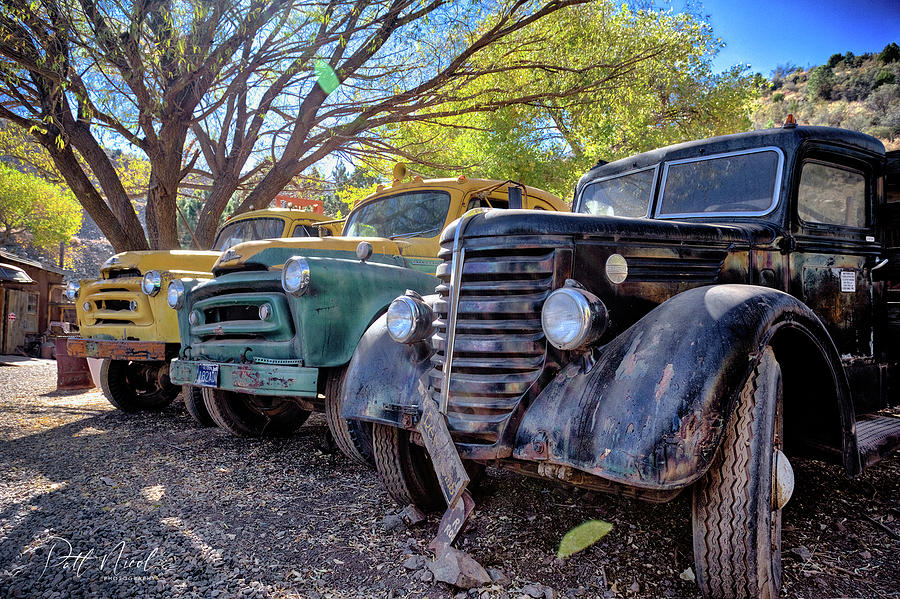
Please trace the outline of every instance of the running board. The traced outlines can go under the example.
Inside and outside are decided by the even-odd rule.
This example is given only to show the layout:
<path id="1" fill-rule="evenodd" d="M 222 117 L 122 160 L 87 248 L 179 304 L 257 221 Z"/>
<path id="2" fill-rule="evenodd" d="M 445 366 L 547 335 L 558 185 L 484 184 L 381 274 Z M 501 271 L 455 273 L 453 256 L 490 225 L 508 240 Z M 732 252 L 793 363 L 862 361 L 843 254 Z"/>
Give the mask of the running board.
<path id="1" fill-rule="evenodd" d="M 865 415 L 857 417 L 856 426 L 856 435 L 861 464 L 864 468 L 874 464 L 900 446 L 900 417 L 880 415 Z"/>

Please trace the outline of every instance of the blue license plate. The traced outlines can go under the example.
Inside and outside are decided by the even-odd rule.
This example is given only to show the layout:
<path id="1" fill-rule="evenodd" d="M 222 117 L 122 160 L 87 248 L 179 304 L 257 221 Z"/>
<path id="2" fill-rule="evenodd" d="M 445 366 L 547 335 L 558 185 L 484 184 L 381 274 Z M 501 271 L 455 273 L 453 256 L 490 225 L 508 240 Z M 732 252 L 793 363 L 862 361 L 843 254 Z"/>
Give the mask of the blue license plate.
<path id="1" fill-rule="evenodd" d="M 199 364 L 195 381 L 195 385 L 209 387 L 218 387 L 219 364 Z"/>

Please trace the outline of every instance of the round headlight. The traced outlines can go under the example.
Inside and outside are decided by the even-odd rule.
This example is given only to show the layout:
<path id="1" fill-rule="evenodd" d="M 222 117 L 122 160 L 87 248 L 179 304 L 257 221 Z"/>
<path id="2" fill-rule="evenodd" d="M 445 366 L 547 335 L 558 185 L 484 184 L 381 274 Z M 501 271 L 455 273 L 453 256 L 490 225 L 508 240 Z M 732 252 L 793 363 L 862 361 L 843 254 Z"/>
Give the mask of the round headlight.
<path id="1" fill-rule="evenodd" d="M 161 274 L 157 271 L 153 270 L 146 273 L 143 278 L 142 283 L 142 289 L 145 294 L 149 296 L 154 296 L 160 291 L 162 280 Z"/>
<path id="2" fill-rule="evenodd" d="M 90 302 L 85 302 L 82 304 L 82 308 L 84 312 L 88 312 L 91 310 L 91 306 Z"/>
<path id="3" fill-rule="evenodd" d="M 586 345 L 600 337 L 605 330 L 608 322 L 608 315 L 604 304 L 594 295 L 584 290 L 568 286 L 556 290 L 550 294 L 544 303 L 541 315 L 542 328 L 548 341 L 557 348 L 564 350 L 576 349 Z"/>
<path id="4" fill-rule="evenodd" d="M 431 309 L 418 294 L 413 291 L 407 291 L 406 295 L 396 298 L 390 305 L 386 314 L 388 332 L 393 340 L 400 343 L 413 343 L 423 340 L 430 334 L 434 317 Z"/>
<path id="5" fill-rule="evenodd" d="M 272 311 L 271 306 L 266 303 L 260 305 L 258 309 L 258 313 L 259 319 L 263 321 L 267 321 L 271 317 Z"/>
<path id="6" fill-rule="evenodd" d="M 310 271 L 308 263 L 304 258 L 295 256 L 289 259 L 285 264 L 282 270 L 282 287 L 287 292 L 298 296 L 302 295 L 308 290 L 310 283 Z"/>
<path id="7" fill-rule="evenodd" d="M 74 300 L 77 298 L 80 288 L 80 282 L 72 280 L 68 282 L 65 293 L 66 297 L 70 300 Z"/>
<path id="8" fill-rule="evenodd" d="M 174 309 L 180 308 L 184 302 L 184 285 L 179 279 L 171 281 L 167 288 L 166 301 L 168 306 Z"/>

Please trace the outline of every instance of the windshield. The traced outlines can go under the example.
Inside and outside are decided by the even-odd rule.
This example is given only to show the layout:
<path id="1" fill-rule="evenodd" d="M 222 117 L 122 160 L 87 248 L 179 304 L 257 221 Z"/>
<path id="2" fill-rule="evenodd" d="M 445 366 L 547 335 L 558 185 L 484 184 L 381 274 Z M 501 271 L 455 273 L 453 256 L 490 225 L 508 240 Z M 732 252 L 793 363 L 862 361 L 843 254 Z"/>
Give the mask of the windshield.
<path id="1" fill-rule="evenodd" d="M 450 193 L 437 191 L 420 191 L 386 197 L 368 203 L 349 215 L 343 234 L 349 237 L 433 237 L 440 232 L 446 219 L 450 203 Z"/>
<path id="2" fill-rule="evenodd" d="M 781 175 L 781 153 L 772 149 L 760 151 L 744 152 L 668 163 L 663 179 L 663 190 L 658 211 L 659 216 L 677 217 L 688 216 L 706 216 L 710 214 L 763 215 L 774 207 Z"/>
<path id="3" fill-rule="evenodd" d="M 213 245 L 213 250 L 224 251 L 244 241 L 248 241 L 281 237 L 284 230 L 284 220 L 279 218 L 255 218 L 241 220 L 227 225 L 220 230 Z"/>
<path id="4" fill-rule="evenodd" d="M 578 211 L 591 214 L 598 215 L 632 217 L 642 217 L 647 215 L 655 176 L 655 167 L 589 183 L 584 187 Z"/>

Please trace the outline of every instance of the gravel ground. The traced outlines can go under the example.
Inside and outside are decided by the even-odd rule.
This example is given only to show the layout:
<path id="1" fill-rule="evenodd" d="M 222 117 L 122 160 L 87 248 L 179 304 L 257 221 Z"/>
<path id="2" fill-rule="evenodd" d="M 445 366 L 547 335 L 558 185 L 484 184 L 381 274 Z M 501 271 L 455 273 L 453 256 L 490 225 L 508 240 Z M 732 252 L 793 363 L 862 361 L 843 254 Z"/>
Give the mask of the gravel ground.
<path id="1" fill-rule="evenodd" d="M 459 591 L 430 581 L 430 571 L 421 568 L 426 545 L 437 530 L 437 514 L 418 527 L 385 529 L 384 519 L 398 511 L 381 488 L 373 472 L 354 466 L 326 444 L 324 419 L 315 415 L 297 436 L 283 440 L 239 440 L 214 429 L 197 429 L 178 402 L 159 414 L 127 415 L 113 409 L 97 391 L 78 393 L 55 392 L 55 362 L 35 361 L 0 369 L 0 597 L 304 597 L 453 597 Z M 572 490 L 490 469 L 471 526 L 462 536 L 461 547 L 487 567 L 502 571 L 497 583 L 469 593 L 474 597 L 698 597 L 692 575 L 689 496 L 661 506 Z M 896 557 L 900 550 L 900 457 L 896 454 L 851 482 L 837 468 L 812 461 L 796 460 L 797 490 L 785 513 L 785 597 L 900 597 L 900 576 Z M 600 518 L 615 525 L 611 533 L 596 545 L 564 561 L 554 559 L 562 534 L 584 521 Z"/>

